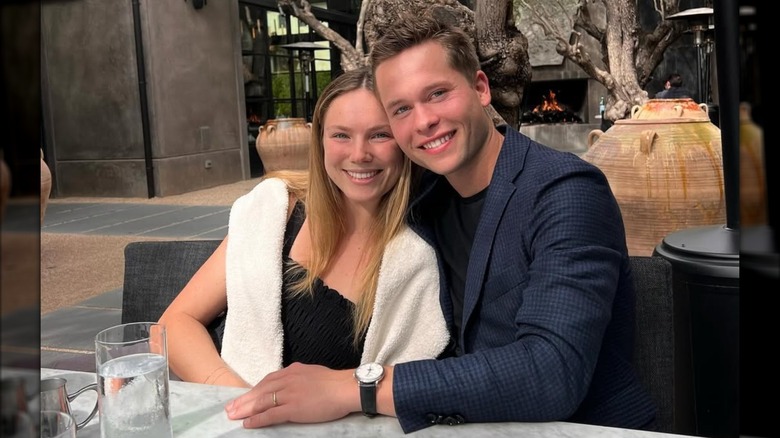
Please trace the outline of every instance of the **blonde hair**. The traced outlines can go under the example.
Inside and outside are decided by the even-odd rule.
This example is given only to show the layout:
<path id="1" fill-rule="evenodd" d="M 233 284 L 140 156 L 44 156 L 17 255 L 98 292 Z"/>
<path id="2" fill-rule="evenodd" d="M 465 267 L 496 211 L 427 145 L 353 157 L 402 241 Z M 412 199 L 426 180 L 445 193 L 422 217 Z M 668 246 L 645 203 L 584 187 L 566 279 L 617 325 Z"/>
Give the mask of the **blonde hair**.
<path id="1" fill-rule="evenodd" d="M 343 215 L 343 197 L 341 191 L 331 180 L 326 172 L 324 163 L 323 120 L 333 101 L 346 93 L 360 89 L 365 89 L 373 93 L 374 86 L 370 68 L 359 68 L 342 74 L 325 87 L 315 107 L 312 124 L 308 174 L 297 172 L 276 172 L 268 176 L 276 176 L 286 181 L 293 195 L 304 201 L 311 242 L 307 269 L 301 279 L 292 286 L 292 294 L 312 294 L 315 282 L 330 266 L 336 251 L 346 232 L 346 225 Z M 363 260 L 366 260 L 366 266 L 359 278 L 359 288 L 362 292 L 355 306 L 353 344 L 357 345 L 369 326 L 373 312 L 380 268 L 384 250 L 389 243 L 405 226 L 405 217 L 411 190 L 412 169 L 410 160 L 404 155 L 401 174 L 397 183 L 380 201 L 378 213 L 371 227 Z M 303 184 L 301 178 L 308 179 Z"/>

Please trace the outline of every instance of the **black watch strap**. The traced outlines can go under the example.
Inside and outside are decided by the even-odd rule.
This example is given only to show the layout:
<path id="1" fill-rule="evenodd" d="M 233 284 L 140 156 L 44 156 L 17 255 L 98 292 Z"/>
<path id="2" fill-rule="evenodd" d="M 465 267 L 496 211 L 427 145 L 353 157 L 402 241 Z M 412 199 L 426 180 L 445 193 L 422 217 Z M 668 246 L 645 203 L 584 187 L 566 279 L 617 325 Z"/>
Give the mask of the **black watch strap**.
<path id="1" fill-rule="evenodd" d="M 377 415 L 376 398 L 377 400 L 377 382 L 367 384 L 359 383 L 360 391 L 361 406 L 363 414 L 368 417 L 373 417 Z"/>

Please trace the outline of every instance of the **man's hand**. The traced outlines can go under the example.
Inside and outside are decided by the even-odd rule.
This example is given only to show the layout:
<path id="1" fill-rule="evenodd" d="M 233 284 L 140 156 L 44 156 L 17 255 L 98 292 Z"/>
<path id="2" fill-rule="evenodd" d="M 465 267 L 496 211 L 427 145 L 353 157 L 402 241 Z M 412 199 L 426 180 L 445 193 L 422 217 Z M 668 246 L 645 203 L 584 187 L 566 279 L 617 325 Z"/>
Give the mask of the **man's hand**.
<path id="1" fill-rule="evenodd" d="M 244 419 L 243 426 L 247 428 L 257 428 L 285 422 L 302 423 L 316 423 L 336 420 L 354 412 L 360 411 L 359 390 L 358 385 L 353 375 L 354 370 L 332 370 L 323 366 L 295 363 L 286 368 L 269 374 L 248 392 L 228 403 L 225 408 L 230 419 Z"/>

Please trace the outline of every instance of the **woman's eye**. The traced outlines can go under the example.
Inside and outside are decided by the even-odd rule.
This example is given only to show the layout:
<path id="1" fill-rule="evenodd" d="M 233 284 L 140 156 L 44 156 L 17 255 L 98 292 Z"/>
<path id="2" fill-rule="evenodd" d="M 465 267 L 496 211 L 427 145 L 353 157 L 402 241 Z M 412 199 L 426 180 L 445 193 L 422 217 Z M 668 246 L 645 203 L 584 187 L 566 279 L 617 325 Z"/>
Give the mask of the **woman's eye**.
<path id="1" fill-rule="evenodd" d="M 379 138 L 392 138 L 392 136 L 390 133 L 386 132 L 382 132 L 374 134 L 374 137 Z"/>
<path id="2" fill-rule="evenodd" d="M 330 137 L 338 139 L 345 139 L 349 137 L 344 133 L 335 133 Z"/>

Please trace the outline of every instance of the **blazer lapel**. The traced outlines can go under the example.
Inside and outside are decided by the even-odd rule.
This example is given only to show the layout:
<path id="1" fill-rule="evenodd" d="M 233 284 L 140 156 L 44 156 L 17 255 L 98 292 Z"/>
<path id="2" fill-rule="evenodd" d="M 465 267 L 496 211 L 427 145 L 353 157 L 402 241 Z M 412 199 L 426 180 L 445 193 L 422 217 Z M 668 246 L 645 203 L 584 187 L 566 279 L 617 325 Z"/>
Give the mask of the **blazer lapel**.
<path id="1" fill-rule="evenodd" d="M 496 233 L 500 220 L 515 189 L 514 185 L 505 181 L 493 181 L 486 195 L 483 211 L 476 231 L 470 254 L 464 295 L 463 322 L 461 329 L 461 340 L 465 341 L 464 333 L 474 309 L 482 293 L 487 264 L 491 254 Z"/>
<path id="2" fill-rule="evenodd" d="M 526 154 L 529 148 L 529 139 L 516 131 L 503 126 L 498 128 L 505 137 L 486 196 L 485 201 L 470 253 L 464 297 L 463 321 L 460 334 L 461 344 L 465 341 L 465 332 L 473 312 L 482 294 L 485 277 L 499 223 L 513 194 L 517 188 L 514 182 L 523 168 Z"/>

